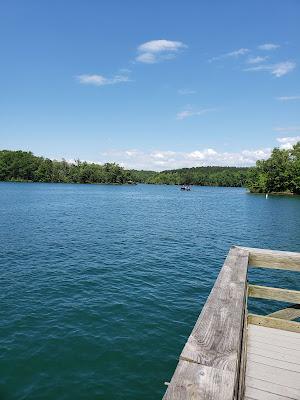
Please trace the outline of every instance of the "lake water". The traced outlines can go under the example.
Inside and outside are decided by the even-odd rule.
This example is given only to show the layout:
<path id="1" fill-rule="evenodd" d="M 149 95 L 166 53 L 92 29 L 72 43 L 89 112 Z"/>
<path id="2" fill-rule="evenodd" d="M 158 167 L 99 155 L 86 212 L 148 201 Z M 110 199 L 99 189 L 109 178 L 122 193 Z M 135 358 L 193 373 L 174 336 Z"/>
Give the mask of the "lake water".
<path id="1" fill-rule="evenodd" d="M 300 251 L 300 198 L 251 195 L 239 188 L 193 187 L 191 192 L 180 192 L 179 187 L 146 185 L 128 186 L 0 183 L 0 262 L 1 266 L 0 309 L 0 400 L 63 400 L 112 400 L 125 399 L 141 400 L 160 399 L 165 391 L 164 381 L 170 380 L 182 348 L 209 293 L 230 246 L 234 244 L 294 251 Z M 300 290 L 299 282 L 294 273 L 280 271 L 256 270 L 249 274 L 253 282 L 281 287 L 289 287 Z M 258 303 L 253 301 L 251 307 L 256 312 L 267 313 L 279 306 L 267 301 Z"/>

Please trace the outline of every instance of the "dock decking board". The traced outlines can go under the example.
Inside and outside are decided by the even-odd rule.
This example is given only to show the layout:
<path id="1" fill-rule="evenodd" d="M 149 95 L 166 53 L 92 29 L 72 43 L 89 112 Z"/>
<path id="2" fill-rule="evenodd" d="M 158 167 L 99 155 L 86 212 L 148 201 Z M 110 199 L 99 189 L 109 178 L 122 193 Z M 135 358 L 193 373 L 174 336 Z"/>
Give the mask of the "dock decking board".
<path id="1" fill-rule="evenodd" d="M 300 399 L 300 323 L 292 321 L 299 312 L 299 303 L 267 316 L 247 314 L 247 300 L 248 294 L 254 297 L 280 301 L 300 302 L 300 293 L 296 291 L 253 285 L 247 285 L 247 272 L 249 266 L 300 271 L 300 253 L 295 253 L 233 246 L 230 250 L 213 288 L 192 331 L 179 358 L 179 362 L 165 394 L 163 400 L 248 400 L 267 400 Z"/>
<path id="2" fill-rule="evenodd" d="M 248 336 L 247 334 L 248 348 L 245 387 L 245 396 L 256 399 L 275 400 L 279 398 L 284 399 L 300 399 L 300 359 L 296 357 L 293 361 L 287 360 L 277 360 L 276 349 L 280 346 L 283 350 L 289 343 L 289 350 L 300 353 L 300 341 L 296 336 L 300 335 L 285 331 L 284 335 L 277 329 L 251 325 L 248 326 Z M 256 342 L 261 343 L 262 338 L 267 341 L 272 343 L 274 350 L 273 357 L 272 353 L 267 356 L 257 352 L 253 353 L 251 345 Z"/>
<path id="3" fill-rule="evenodd" d="M 299 390 L 291 388 L 287 388 L 286 386 L 279 385 L 276 383 L 268 382 L 260 379 L 254 378 L 248 376 L 247 378 L 247 382 L 248 388 L 255 388 L 258 390 L 263 391 L 281 396 L 284 398 L 297 399 L 299 399 L 300 394 Z M 248 390 L 245 395 L 246 399 L 249 394 L 249 390 Z"/>

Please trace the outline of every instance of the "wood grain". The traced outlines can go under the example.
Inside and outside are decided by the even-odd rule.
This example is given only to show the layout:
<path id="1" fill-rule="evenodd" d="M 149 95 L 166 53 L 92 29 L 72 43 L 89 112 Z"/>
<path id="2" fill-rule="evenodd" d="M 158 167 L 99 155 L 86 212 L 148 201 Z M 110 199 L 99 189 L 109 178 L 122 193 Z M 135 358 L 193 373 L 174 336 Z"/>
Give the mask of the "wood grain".
<path id="1" fill-rule="evenodd" d="M 298 333 L 260 326 L 252 324 L 248 326 L 248 334 L 247 338 L 248 344 L 246 375 L 245 383 L 246 387 L 244 400 L 247 398 L 259 400 L 278 400 L 289 399 L 300 400 L 300 334 Z"/>
<path id="2" fill-rule="evenodd" d="M 299 400 L 300 398 L 300 390 L 295 389 L 286 387 L 287 386 L 278 385 L 278 384 L 266 381 L 260 379 L 247 376 L 246 378 L 246 382 L 247 386 L 256 388 L 266 392 L 273 393 L 278 395 L 287 397 L 289 399 L 295 399 Z"/>
<path id="3" fill-rule="evenodd" d="M 235 383 L 235 378 L 231 371 L 224 371 L 221 375 L 219 368 L 210 367 L 183 360 L 180 360 L 178 364 L 170 384 L 162 400 L 209 400 L 214 399 L 233 400 L 232 393 L 226 388 L 233 387 Z"/>
<path id="4" fill-rule="evenodd" d="M 287 400 L 287 396 L 282 396 L 277 394 L 271 393 L 264 390 L 259 390 L 259 389 L 247 386 L 246 392 L 247 398 L 255 400 Z M 292 399 L 290 398 L 288 398 L 290 400 Z"/>
<path id="5" fill-rule="evenodd" d="M 249 266 L 256 267 L 291 270 L 300 272 L 300 253 L 294 252 L 279 251 L 275 250 L 261 249 L 245 247 L 237 247 L 249 251 Z"/>
<path id="6" fill-rule="evenodd" d="M 240 367 L 239 386 L 237 396 L 238 400 L 244 400 L 245 388 L 245 376 L 246 372 L 247 352 L 247 338 L 248 334 L 247 323 L 248 314 L 247 307 L 248 291 L 248 287 L 246 284 L 245 295 L 245 300 L 244 321 L 243 332 L 241 340 L 241 346 Z"/>
<path id="7" fill-rule="evenodd" d="M 274 359 L 274 364 L 276 364 L 276 360 L 282 361 L 286 361 L 291 362 L 296 364 L 300 364 L 300 351 L 298 351 L 284 347 L 280 347 L 276 345 L 270 344 L 270 342 L 273 340 L 269 339 L 269 343 L 261 342 L 253 341 L 251 338 L 248 342 L 248 354 L 255 354 L 265 356 Z"/>
<path id="8" fill-rule="evenodd" d="M 276 334 L 276 336 L 278 335 L 299 340 L 300 339 L 299 334 L 291 332 L 283 331 L 274 331 L 266 327 L 253 325 L 248 325 L 248 331 L 255 331 L 255 333 L 260 333 L 267 332 L 267 335 Z"/>
<path id="9" fill-rule="evenodd" d="M 293 321 L 288 321 L 281 319 L 274 318 L 266 316 L 262 316 L 253 314 L 248 314 L 248 324 L 252 324 L 259 325 L 271 328 L 283 330 L 300 333 L 300 323 Z"/>
<path id="10" fill-rule="evenodd" d="M 300 374 L 296 372 L 283 369 L 277 367 L 276 364 L 273 366 L 269 366 L 248 360 L 247 365 L 247 376 L 258 378 L 265 381 L 276 384 L 288 387 L 294 389 L 300 390 Z"/>
<path id="11" fill-rule="evenodd" d="M 244 323 L 246 292 L 246 284 L 248 261 L 248 251 L 237 248 L 232 248 L 229 253 L 221 270 L 213 288 L 189 338 L 181 354 L 179 363 L 165 395 L 164 399 L 183 399 L 232 400 L 238 398 L 241 356 L 242 352 L 242 342 Z M 192 383 L 195 378 L 197 383 Z"/>
<path id="12" fill-rule="evenodd" d="M 299 303 L 300 305 L 300 292 L 298 291 L 278 288 L 262 286 L 254 285 L 249 285 L 248 290 L 248 296 L 251 297 L 265 299 L 295 303 Z"/>
<path id="13" fill-rule="evenodd" d="M 285 394 L 299 400 L 300 352 L 300 323 L 288 320 L 298 313 L 298 306 L 289 307 L 278 311 L 271 316 L 247 315 L 247 273 L 249 262 L 254 266 L 259 267 L 300 271 L 300 253 L 296 253 L 239 247 L 232 247 L 225 261 L 213 288 L 189 337 L 179 358 L 179 362 L 165 394 L 164 400 L 235 400 L 256 399 L 273 400 L 286 398 Z M 249 285 L 249 296 L 266 299 L 296 303 L 300 303 L 300 292 L 277 288 Z M 278 314 L 282 318 L 275 318 Z"/>
<path id="14" fill-rule="evenodd" d="M 288 320 L 294 320 L 298 318 L 300 318 L 300 304 L 296 304 L 283 309 L 281 309 L 268 315 L 270 317 Z"/>

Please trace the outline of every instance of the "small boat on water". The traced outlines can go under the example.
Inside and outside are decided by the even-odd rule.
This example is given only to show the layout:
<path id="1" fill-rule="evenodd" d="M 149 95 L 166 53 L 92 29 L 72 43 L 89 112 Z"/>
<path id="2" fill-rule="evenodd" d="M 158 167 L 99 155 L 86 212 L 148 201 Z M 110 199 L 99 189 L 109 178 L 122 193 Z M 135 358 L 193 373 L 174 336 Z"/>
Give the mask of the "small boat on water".
<path id="1" fill-rule="evenodd" d="M 191 189 L 189 185 L 182 185 L 180 189 L 182 191 L 190 191 Z"/>

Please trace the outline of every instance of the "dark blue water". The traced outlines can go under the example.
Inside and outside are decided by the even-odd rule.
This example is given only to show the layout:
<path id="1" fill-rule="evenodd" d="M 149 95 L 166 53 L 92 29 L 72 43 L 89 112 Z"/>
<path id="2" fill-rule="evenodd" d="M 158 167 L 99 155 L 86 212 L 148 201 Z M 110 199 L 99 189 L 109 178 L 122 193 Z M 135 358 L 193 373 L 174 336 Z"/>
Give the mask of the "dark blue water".
<path id="1" fill-rule="evenodd" d="M 176 365 L 177 359 L 212 286 L 230 246 L 234 244 L 294 251 L 300 251 L 300 197 L 270 197 L 267 201 L 263 196 L 247 194 L 244 189 L 193 187 L 192 192 L 181 192 L 175 186 L 119 186 L 0 183 L 0 250 L 1 254 L 0 321 L 0 399 L 61 400 L 101 399 L 106 400 L 130 399 L 139 400 L 160 399 L 165 390 L 164 382 L 170 379 Z M 257 270 L 250 273 L 250 278 L 257 283 L 270 283 L 274 286 L 300 288 L 295 274 L 279 271 Z M 271 312 L 277 305 L 267 301 L 250 305 L 254 311 L 262 313 Z"/>

